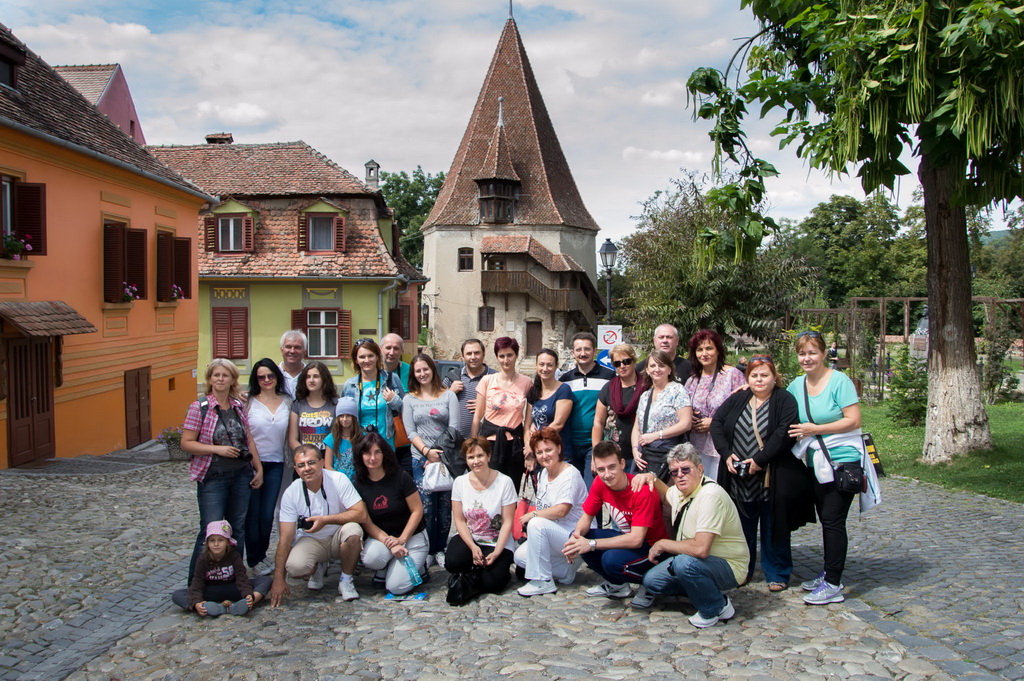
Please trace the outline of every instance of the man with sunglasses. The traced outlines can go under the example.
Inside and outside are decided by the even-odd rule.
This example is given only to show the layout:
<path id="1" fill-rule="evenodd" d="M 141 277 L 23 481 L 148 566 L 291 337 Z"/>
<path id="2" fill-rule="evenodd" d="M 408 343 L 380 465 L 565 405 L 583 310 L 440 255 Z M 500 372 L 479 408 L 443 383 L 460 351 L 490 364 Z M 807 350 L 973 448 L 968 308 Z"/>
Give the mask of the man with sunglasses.
<path id="1" fill-rule="evenodd" d="M 312 444 L 298 445 L 293 454 L 294 466 L 297 477 L 282 495 L 279 514 L 279 542 L 275 558 L 274 582 L 270 592 L 270 604 L 276 608 L 290 592 L 286 578 L 308 579 L 308 589 L 323 590 L 325 574 L 330 561 L 339 557 L 342 571 L 337 593 L 346 601 L 360 598 L 351 579 L 361 553 L 363 532 L 360 524 L 368 520 L 366 505 L 347 477 L 342 472 L 324 469 L 323 453 Z"/>
<path id="2" fill-rule="evenodd" d="M 647 557 L 653 545 L 667 536 L 658 497 L 649 485 L 630 485 L 633 477 L 625 472 L 625 463 L 618 444 L 603 440 L 593 447 L 593 464 L 596 477 L 582 506 L 583 512 L 572 534 L 563 547 L 563 554 L 571 564 L 580 556 L 588 566 L 604 578 L 603 583 L 586 591 L 588 596 L 617 599 L 629 597 L 632 591 L 629 582 L 638 582 L 642 576 L 636 565 L 647 563 Z M 615 529 L 591 529 L 591 523 L 603 510 L 607 510 Z M 633 601 L 634 606 L 642 607 L 647 596 L 642 586 Z"/>
<path id="3" fill-rule="evenodd" d="M 722 487 L 704 475 L 701 455 L 691 443 L 677 445 L 669 454 L 668 464 L 673 483 L 671 489 L 651 475 L 636 476 L 633 485 L 653 485 L 663 501 L 669 507 L 672 525 L 669 538 L 657 540 L 649 549 L 648 559 L 656 565 L 643 576 L 643 585 L 649 595 L 686 595 L 698 611 L 688 621 L 697 628 L 710 627 L 735 616 L 735 610 L 729 598 L 723 593 L 739 586 L 746 576 L 749 560 L 749 553 L 736 506 Z"/>

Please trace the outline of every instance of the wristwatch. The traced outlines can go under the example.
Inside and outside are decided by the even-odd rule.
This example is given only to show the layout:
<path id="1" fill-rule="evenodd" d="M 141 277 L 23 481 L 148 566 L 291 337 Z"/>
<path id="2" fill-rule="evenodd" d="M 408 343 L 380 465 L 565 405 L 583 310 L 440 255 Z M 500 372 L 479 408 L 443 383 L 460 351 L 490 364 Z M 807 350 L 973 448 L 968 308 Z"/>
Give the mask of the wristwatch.
<path id="1" fill-rule="evenodd" d="M 597 546 L 597 543 L 595 539 L 589 539 L 588 542 L 591 550 L 596 550 Z"/>

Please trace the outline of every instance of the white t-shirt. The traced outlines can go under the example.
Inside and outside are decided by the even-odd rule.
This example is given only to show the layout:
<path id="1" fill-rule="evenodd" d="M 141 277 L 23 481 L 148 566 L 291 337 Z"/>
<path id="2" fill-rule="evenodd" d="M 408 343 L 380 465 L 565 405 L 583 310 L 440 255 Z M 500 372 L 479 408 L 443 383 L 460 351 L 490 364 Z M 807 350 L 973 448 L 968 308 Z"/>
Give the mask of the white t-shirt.
<path id="1" fill-rule="evenodd" d="M 541 510 L 564 503 L 570 504 L 571 508 L 566 516 L 554 521 L 557 525 L 569 531 L 574 529 L 578 520 L 583 514 L 582 505 L 587 496 L 588 491 L 580 473 L 573 465 L 567 465 L 554 481 L 549 481 L 547 469 L 542 469 L 539 475 L 535 500 L 536 509 Z"/>
<path id="2" fill-rule="evenodd" d="M 517 504 L 518 498 L 512 480 L 506 475 L 499 473 L 494 481 L 483 491 L 475 490 L 469 480 L 469 472 L 454 480 L 451 499 L 462 503 L 462 509 L 474 541 L 480 545 L 495 546 L 502 524 L 502 510 L 504 506 Z M 510 531 L 506 548 L 515 551 L 515 544 Z"/>
<path id="3" fill-rule="evenodd" d="M 363 501 L 348 478 L 341 472 L 330 470 L 323 470 L 323 481 L 321 489 L 317 492 L 307 491 L 309 505 L 307 506 L 303 480 L 299 478 L 293 481 L 283 494 L 280 505 L 279 518 L 281 522 L 296 522 L 299 516 L 311 517 L 341 513 Z M 296 540 L 306 535 L 321 539 L 327 539 L 337 532 L 337 525 L 327 525 L 316 532 L 312 533 L 296 528 Z"/>
<path id="4" fill-rule="evenodd" d="M 247 407 L 249 427 L 261 461 L 265 463 L 284 462 L 287 448 L 287 433 L 290 419 L 291 401 L 288 397 L 283 397 L 275 413 L 271 413 L 270 409 L 256 398 L 250 399 Z"/>

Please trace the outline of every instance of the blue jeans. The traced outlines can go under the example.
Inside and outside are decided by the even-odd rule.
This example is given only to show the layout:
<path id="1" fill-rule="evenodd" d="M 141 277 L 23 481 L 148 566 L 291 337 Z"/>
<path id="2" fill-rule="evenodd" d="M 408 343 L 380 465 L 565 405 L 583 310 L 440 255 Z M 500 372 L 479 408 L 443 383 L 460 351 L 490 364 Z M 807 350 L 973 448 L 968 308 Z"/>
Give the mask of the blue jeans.
<path id="1" fill-rule="evenodd" d="M 258 489 L 251 489 L 244 533 L 245 541 L 245 552 L 250 568 L 254 566 L 266 558 L 274 523 L 274 513 L 283 478 L 283 462 L 263 462 L 263 485 Z"/>
<path id="2" fill-rule="evenodd" d="M 588 490 L 594 479 L 592 471 L 592 445 L 590 433 L 588 431 L 585 443 L 582 441 L 573 440 L 573 445 L 572 458 L 568 460 L 581 472 Z M 573 437 L 570 433 L 569 437 Z"/>
<path id="3" fill-rule="evenodd" d="M 589 568 L 602 576 L 608 582 L 616 585 L 638 581 L 634 576 L 627 574 L 625 567 L 630 563 L 646 558 L 651 546 L 645 541 L 641 546 L 635 549 L 602 549 L 590 551 L 582 554 L 582 558 Z M 592 529 L 585 534 L 586 539 L 596 539 L 621 536 L 621 532 L 608 529 Z"/>
<path id="4" fill-rule="evenodd" d="M 424 492 L 421 487 L 424 474 L 425 459 L 418 456 L 412 456 L 413 478 L 417 486 L 423 506 L 425 528 L 429 541 L 429 553 L 434 554 L 446 550 L 451 522 L 451 492 Z"/>
<path id="5" fill-rule="evenodd" d="M 188 582 L 191 583 L 196 561 L 205 544 L 205 532 L 208 523 L 219 520 L 226 520 L 231 524 L 233 537 L 238 542 L 237 550 L 244 554 L 246 517 L 249 504 L 250 487 L 253 471 L 249 465 L 235 471 L 209 475 L 203 482 L 197 482 L 197 495 L 200 518 L 200 525 L 188 571 Z"/>
<path id="6" fill-rule="evenodd" d="M 736 502 L 743 530 L 750 554 L 750 560 L 747 577 L 748 582 L 752 577 L 757 555 L 758 527 L 760 523 L 761 565 L 766 581 L 788 584 L 793 568 L 793 564 L 790 541 L 788 535 L 784 544 L 776 546 L 772 541 L 773 524 L 771 504 L 766 500 L 749 502 Z"/>
<path id="7" fill-rule="evenodd" d="M 644 575 L 643 585 L 651 593 L 657 595 L 686 595 L 697 609 L 702 617 L 709 618 L 717 616 L 725 606 L 726 600 L 722 593 L 738 586 L 733 570 L 724 559 L 713 556 L 702 559 L 687 555 L 679 555 L 663 560 Z"/>

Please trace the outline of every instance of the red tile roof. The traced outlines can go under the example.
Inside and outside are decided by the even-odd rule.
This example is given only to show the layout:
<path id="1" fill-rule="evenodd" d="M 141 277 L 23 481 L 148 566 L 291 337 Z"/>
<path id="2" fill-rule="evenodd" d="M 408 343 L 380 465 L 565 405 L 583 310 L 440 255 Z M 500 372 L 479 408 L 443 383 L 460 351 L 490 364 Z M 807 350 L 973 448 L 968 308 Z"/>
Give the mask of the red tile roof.
<path id="1" fill-rule="evenodd" d="M 96 328 L 69 305 L 61 301 L 11 302 L 0 302 L 0 316 L 22 331 L 27 336 L 61 336 L 97 332 Z"/>
<path id="2" fill-rule="evenodd" d="M 119 64 L 106 64 L 102 65 L 69 65 L 53 66 L 54 70 L 79 91 L 94 105 L 98 103 L 113 76 L 119 68 Z"/>
<path id="3" fill-rule="evenodd" d="M 565 225 L 597 230 L 598 226 L 583 203 L 547 112 L 514 20 L 510 18 L 506 24 L 482 87 L 468 126 L 434 207 L 424 225 L 479 225 L 480 221 L 477 201 L 478 189 L 474 180 L 491 171 L 485 168 L 498 120 L 499 97 L 503 97 L 503 111 L 510 163 L 518 177 L 522 179 L 521 196 L 515 210 L 515 224 L 532 225 Z"/>
<path id="4" fill-rule="evenodd" d="M 521 182 L 520 176 L 516 172 L 512 163 L 507 139 L 503 125 L 499 124 L 495 129 L 484 160 L 478 175 L 475 179 L 480 180 L 490 179 L 509 180 L 516 182 Z"/>
<path id="5" fill-rule="evenodd" d="M 484 236 L 481 245 L 480 253 L 507 254 L 527 254 L 547 270 L 551 272 L 571 271 L 584 272 L 583 267 L 570 256 L 566 254 L 554 253 L 532 236 L 522 235 L 507 235 L 503 236 Z"/>
<path id="6" fill-rule="evenodd" d="M 370 188 L 350 173 L 302 141 L 262 144 L 212 144 L 173 146 L 153 146 L 147 147 L 156 157 L 208 192 L 218 195 L 260 195 L 271 196 L 341 194 L 375 194 L 377 190 Z"/>
<path id="7" fill-rule="evenodd" d="M 198 193 L 198 189 L 158 161 L 87 100 L 82 94 L 60 76 L 37 55 L 30 50 L 4 25 L 0 23 L 0 47 L 25 54 L 25 64 L 19 67 L 17 88 L 0 87 L 0 127 L 7 126 L 55 138 L 156 177 L 161 181 L 193 194 Z"/>

